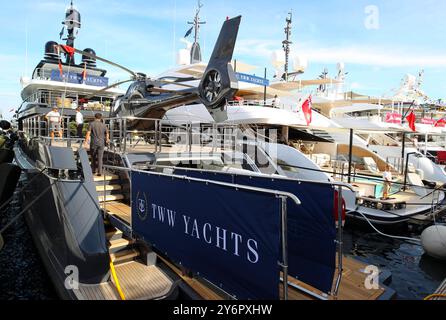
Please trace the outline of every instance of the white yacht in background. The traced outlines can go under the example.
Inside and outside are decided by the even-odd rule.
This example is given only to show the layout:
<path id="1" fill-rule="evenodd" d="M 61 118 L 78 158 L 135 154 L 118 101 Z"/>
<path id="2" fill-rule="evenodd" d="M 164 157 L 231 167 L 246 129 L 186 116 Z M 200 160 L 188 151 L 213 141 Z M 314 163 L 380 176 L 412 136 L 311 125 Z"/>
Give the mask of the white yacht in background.
<path id="1" fill-rule="evenodd" d="M 278 130 L 279 142 L 265 140 L 263 149 L 277 164 L 277 174 L 304 180 L 349 182 L 356 192 L 345 190 L 344 196 L 349 214 L 353 217 L 361 219 L 366 218 L 376 223 L 385 224 L 397 224 L 406 222 L 412 217 L 432 211 L 433 203 L 436 207 L 444 200 L 444 193 L 427 190 L 422 180 L 443 182 L 443 176 L 436 180 L 439 168 L 421 154 L 414 158 L 416 163 L 411 163 L 405 180 L 402 174 L 401 161 L 389 161 L 397 158 L 395 140 L 387 133 L 406 131 L 402 126 L 389 127 L 386 123 L 370 122 L 370 113 L 365 119 L 353 119 L 345 115 L 359 112 L 364 113 L 373 110 L 378 115 L 383 108 L 380 103 L 386 101 L 342 92 L 346 74 L 344 64 L 338 63 L 338 76 L 331 80 L 325 70 L 319 79 L 309 80 L 296 80 L 297 75 L 304 73 L 305 65 L 298 65 L 304 59 L 296 59 L 299 72 L 289 72 L 286 62 L 281 78 L 273 82 L 263 81 L 257 77 L 244 74 L 239 80 L 238 100 L 228 102 L 226 123 L 241 126 L 244 135 L 254 140 L 272 129 Z M 203 105 L 192 104 L 179 107 L 168 111 L 164 117 L 165 124 L 184 123 L 212 123 L 214 120 Z M 161 75 L 160 79 L 183 78 L 187 75 L 199 78 L 206 67 L 203 63 L 192 63 L 188 61 L 189 54 L 183 53 L 182 65 Z M 390 199 L 383 199 L 383 172 L 387 163 L 390 163 L 395 179 Z M 301 107 L 311 94 L 313 102 L 312 120 L 309 125 Z M 348 166 L 350 136 L 350 128 L 358 130 L 353 136 L 353 167 L 349 174 Z M 290 43 L 287 31 L 290 23 L 288 17 L 286 33 L 287 37 L 284 43 L 285 59 L 281 60 L 276 52 L 276 67 L 287 60 L 287 47 Z M 388 147 L 385 152 L 370 148 L 372 139 L 369 135 L 373 135 L 374 142 L 384 139 L 377 147 Z M 280 99 L 280 105 L 274 105 L 276 94 Z M 241 64 L 247 73 L 251 69 Z M 308 89 L 317 85 L 317 90 Z M 406 153 L 413 152 L 408 147 Z M 398 153 L 401 159 L 401 146 Z M 336 119 L 329 119 L 334 115 Z"/>

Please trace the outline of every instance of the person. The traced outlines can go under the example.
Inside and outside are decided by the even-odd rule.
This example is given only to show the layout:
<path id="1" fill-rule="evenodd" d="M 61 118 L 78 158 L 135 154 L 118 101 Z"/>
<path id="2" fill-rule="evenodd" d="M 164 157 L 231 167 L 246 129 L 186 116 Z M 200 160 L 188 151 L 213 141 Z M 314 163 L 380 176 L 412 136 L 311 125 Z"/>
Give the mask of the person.
<path id="1" fill-rule="evenodd" d="M 417 136 L 414 136 L 412 140 L 414 146 L 417 150 L 417 151 L 419 150 L 418 145 L 418 140 Z"/>
<path id="2" fill-rule="evenodd" d="M 84 144 L 85 149 L 90 141 L 90 150 L 92 158 L 92 162 L 91 165 L 93 173 L 98 176 L 102 176 L 103 172 L 103 158 L 105 146 L 109 143 L 110 139 L 108 130 L 106 126 L 102 121 L 102 114 L 98 113 L 95 115 L 95 119 L 89 126 Z"/>
<path id="3" fill-rule="evenodd" d="M 279 108 L 280 100 L 278 96 L 279 95 L 275 95 L 274 99 L 272 101 L 272 107 L 275 108 Z"/>
<path id="4" fill-rule="evenodd" d="M 388 199 L 392 183 L 392 174 L 389 165 L 386 165 L 384 173 L 383 172 L 384 184 L 383 197 L 384 199 Z"/>
<path id="5" fill-rule="evenodd" d="M 81 109 L 78 107 L 76 110 L 76 119 L 75 119 L 77 127 L 77 137 L 79 138 L 83 138 L 83 137 L 84 118 L 81 112 Z"/>
<path id="6" fill-rule="evenodd" d="M 61 139 L 62 137 L 62 133 L 61 126 L 62 118 L 56 107 L 54 107 L 51 112 L 48 113 L 45 117 L 49 124 L 50 136 L 54 141 L 55 133 L 56 131 L 58 135 Z"/>

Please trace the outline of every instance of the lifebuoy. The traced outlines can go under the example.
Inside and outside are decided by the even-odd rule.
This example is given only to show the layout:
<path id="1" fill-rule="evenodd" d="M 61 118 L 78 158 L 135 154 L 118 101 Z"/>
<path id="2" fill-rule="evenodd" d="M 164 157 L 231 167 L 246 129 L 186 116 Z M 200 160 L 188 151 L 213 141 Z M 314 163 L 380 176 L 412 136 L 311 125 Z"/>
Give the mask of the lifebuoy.
<path id="1" fill-rule="evenodd" d="M 338 226 L 338 219 L 339 221 L 338 214 L 338 204 L 339 192 L 336 190 L 335 189 L 334 198 L 333 215 L 336 226 L 337 228 Z M 342 198 L 342 226 L 346 225 L 345 224 L 346 214 L 346 203 L 344 198 Z"/>

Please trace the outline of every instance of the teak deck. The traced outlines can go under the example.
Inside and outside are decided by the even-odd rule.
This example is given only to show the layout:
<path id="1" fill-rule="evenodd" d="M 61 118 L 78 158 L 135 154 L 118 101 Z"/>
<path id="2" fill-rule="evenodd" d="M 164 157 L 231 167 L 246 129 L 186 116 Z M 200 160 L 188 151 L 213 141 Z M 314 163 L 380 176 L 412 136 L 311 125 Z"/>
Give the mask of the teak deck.
<path id="1" fill-rule="evenodd" d="M 171 280 L 155 266 L 148 266 L 136 261 L 131 262 L 116 266 L 116 272 L 122 289 L 125 296 L 126 300 L 131 300 L 142 299 L 147 300 L 160 298 L 168 294 L 172 284 Z M 80 285 L 78 290 L 73 290 L 80 300 L 121 300 L 114 283 L 108 280 L 108 282 L 96 285 Z"/>

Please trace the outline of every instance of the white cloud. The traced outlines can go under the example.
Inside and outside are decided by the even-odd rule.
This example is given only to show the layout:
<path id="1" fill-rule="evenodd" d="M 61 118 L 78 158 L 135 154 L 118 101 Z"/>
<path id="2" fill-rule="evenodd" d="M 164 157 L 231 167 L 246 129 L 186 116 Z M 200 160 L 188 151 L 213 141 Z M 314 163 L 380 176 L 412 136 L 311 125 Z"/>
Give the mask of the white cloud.
<path id="1" fill-rule="evenodd" d="M 418 52 L 413 48 L 400 48 L 381 46 L 383 47 L 371 47 L 358 45 L 342 46 L 327 46 L 317 43 L 300 43 L 292 48 L 293 53 L 304 54 L 308 56 L 309 62 L 326 63 L 336 63 L 341 61 L 349 64 L 368 65 L 378 67 L 446 67 L 446 55 L 438 54 L 431 54 L 423 52 Z M 258 58 L 260 57 L 270 59 L 273 51 L 282 49 L 279 42 L 271 40 L 253 39 L 242 39 L 237 44 L 237 52 L 246 56 Z"/>

